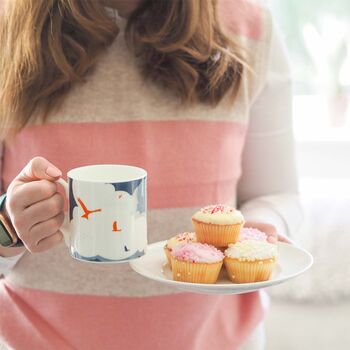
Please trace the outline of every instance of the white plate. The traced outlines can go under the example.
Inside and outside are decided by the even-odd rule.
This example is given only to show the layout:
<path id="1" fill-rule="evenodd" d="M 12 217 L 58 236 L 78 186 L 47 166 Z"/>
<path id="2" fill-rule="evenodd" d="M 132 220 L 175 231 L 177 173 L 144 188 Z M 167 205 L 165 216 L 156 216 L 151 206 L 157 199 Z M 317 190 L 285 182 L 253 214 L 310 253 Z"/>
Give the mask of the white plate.
<path id="1" fill-rule="evenodd" d="M 167 263 L 167 260 L 163 248 L 167 241 L 153 243 L 147 247 L 145 255 L 138 259 L 131 261 L 130 264 L 134 271 L 145 277 L 167 285 L 175 287 L 184 291 L 191 292 L 209 294 L 238 294 L 250 292 L 263 288 L 276 285 L 282 283 L 299 275 L 311 267 L 313 262 L 313 258 L 311 254 L 305 250 L 293 245 L 279 242 L 278 244 L 279 254 L 277 269 L 272 276 L 271 280 L 261 282 L 238 284 L 231 283 L 226 276 L 226 272 L 223 268 L 216 284 L 203 284 L 174 281 L 172 278 L 172 273 Z"/>

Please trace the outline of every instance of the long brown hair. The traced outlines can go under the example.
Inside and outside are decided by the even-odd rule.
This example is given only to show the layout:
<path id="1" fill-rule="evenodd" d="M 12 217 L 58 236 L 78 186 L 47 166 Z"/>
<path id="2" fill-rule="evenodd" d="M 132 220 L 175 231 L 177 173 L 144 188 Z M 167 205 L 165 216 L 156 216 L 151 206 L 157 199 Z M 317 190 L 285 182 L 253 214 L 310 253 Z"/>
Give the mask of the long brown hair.
<path id="1" fill-rule="evenodd" d="M 107 13 L 102 0 L 9 0 L 6 4 L 0 25 L 0 118 L 2 137 L 17 132 L 40 115 L 43 121 L 54 107 L 58 106 L 73 84 L 84 82 L 87 76 L 92 70 L 100 53 L 110 45 L 118 34 L 118 28 L 114 19 Z M 216 17 L 215 0 L 143 0 L 140 5 L 129 17 L 126 30 L 126 39 L 130 46 L 141 59 L 144 76 L 173 91 L 184 102 L 217 105 L 228 92 L 235 96 L 239 88 L 245 61 L 239 46 L 223 34 Z"/>

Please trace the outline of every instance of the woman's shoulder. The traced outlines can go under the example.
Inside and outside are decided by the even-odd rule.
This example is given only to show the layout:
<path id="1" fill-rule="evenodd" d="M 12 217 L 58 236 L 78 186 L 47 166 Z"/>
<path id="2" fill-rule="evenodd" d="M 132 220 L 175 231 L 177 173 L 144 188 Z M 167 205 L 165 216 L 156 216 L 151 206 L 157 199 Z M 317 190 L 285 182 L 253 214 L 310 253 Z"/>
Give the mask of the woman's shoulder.
<path id="1" fill-rule="evenodd" d="M 272 22 L 269 10 L 266 7 L 263 0 L 219 0 L 218 2 L 217 9 L 219 20 L 223 28 L 231 34 L 251 41 L 259 42 L 268 40 L 268 35 L 271 31 L 272 27 Z"/>
<path id="2" fill-rule="evenodd" d="M 247 85 L 251 102 L 259 92 L 264 84 L 268 68 L 273 28 L 273 23 L 271 13 L 265 5 L 266 0 L 218 0 L 217 13 L 220 24 L 226 35 L 232 36 L 241 46 L 246 54 L 247 62 L 254 74 L 246 76 L 247 80 Z"/>

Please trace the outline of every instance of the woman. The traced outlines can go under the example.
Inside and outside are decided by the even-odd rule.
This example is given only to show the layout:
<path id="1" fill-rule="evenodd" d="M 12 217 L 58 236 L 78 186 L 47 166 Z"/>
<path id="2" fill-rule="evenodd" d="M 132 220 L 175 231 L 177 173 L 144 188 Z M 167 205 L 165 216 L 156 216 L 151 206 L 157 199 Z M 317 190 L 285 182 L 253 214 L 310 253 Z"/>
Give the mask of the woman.
<path id="1" fill-rule="evenodd" d="M 162 240 L 177 232 L 190 230 L 189 219 L 196 209 L 210 203 L 239 204 L 250 226 L 258 227 L 273 237 L 276 233 L 287 234 L 297 222 L 295 193 L 297 188 L 294 165 L 288 70 L 279 40 L 274 33 L 268 13 L 260 7 L 245 1 L 183 0 L 102 1 L 88 0 L 12 0 L 5 3 L 1 28 L 0 110 L 3 139 L 2 185 L 7 194 L 4 212 L 25 244 L 24 248 L 0 248 L 2 273 L 6 275 L 0 289 L 0 338 L 3 343 L 16 349 L 234 349 L 258 349 L 262 347 L 261 328 L 265 308 L 258 293 L 231 296 L 186 294 L 144 279 L 131 271 L 128 265 L 108 266 L 81 264 L 71 259 L 62 243 L 63 198 L 54 181 L 69 169 L 87 164 L 110 163 L 130 164 L 146 168 L 149 174 L 149 242 Z"/>

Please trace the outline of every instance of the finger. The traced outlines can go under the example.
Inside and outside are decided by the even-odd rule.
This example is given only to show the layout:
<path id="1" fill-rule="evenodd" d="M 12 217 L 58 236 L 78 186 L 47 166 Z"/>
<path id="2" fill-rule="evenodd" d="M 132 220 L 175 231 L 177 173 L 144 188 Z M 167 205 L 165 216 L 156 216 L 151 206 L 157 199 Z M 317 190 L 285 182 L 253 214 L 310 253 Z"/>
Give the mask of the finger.
<path id="1" fill-rule="evenodd" d="M 44 179 L 54 181 L 62 175 L 62 172 L 55 166 L 43 157 L 35 157 L 29 162 L 17 177 L 17 181 L 18 180 L 22 182 L 27 182 L 40 179 Z"/>
<path id="2" fill-rule="evenodd" d="M 9 205 L 12 211 L 12 212 L 21 211 L 30 206 L 36 203 L 52 197 L 57 191 L 57 187 L 56 183 L 46 180 L 39 180 L 26 183 L 14 189 L 11 196 L 8 200 L 9 200 Z"/>
<path id="3" fill-rule="evenodd" d="M 278 237 L 278 241 L 291 244 L 294 244 L 292 240 L 291 240 L 287 237 L 279 234 Z"/>
<path id="4" fill-rule="evenodd" d="M 64 200 L 62 195 L 56 192 L 51 198 L 38 202 L 27 208 L 23 212 L 22 216 L 24 221 L 30 223 L 27 228 L 28 230 L 34 225 L 46 221 L 62 212 L 64 207 Z"/>
<path id="5" fill-rule="evenodd" d="M 267 242 L 274 244 L 276 244 L 278 241 L 277 237 L 272 235 L 269 235 L 267 238 Z"/>
<path id="6" fill-rule="evenodd" d="M 42 252 L 48 250 L 52 248 L 61 242 L 63 238 L 63 235 L 61 231 L 57 231 L 57 232 L 50 236 L 45 238 L 38 242 L 39 243 L 35 246 L 27 248 L 33 253 Z"/>
<path id="7" fill-rule="evenodd" d="M 30 241 L 26 243 L 33 245 L 37 245 L 39 241 L 50 236 L 58 231 L 63 223 L 64 219 L 64 213 L 62 212 L 57 215 L 43 222 L 39 223 L 35 225 L 29 230 L 28 234 L 28 238 Z"/>
<path id="8" fill-rule="evenodd" d="M 259 222 L 254 222 L 250 221 L 245 223 L 244 227 L 249 228 L 254 228 L 259 230 L 269 235 L 269 234 L 274 235 L 276 234 L 276 230 L 275 226 L 272 225 L 267 223 Z"/>

